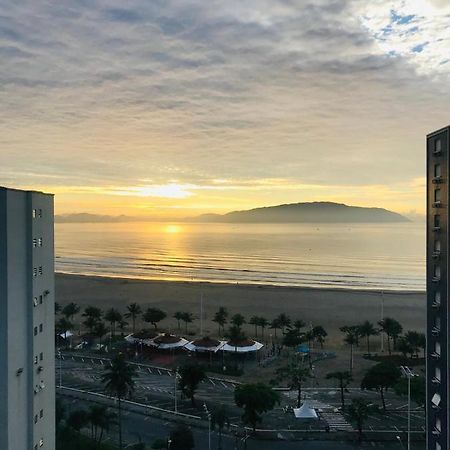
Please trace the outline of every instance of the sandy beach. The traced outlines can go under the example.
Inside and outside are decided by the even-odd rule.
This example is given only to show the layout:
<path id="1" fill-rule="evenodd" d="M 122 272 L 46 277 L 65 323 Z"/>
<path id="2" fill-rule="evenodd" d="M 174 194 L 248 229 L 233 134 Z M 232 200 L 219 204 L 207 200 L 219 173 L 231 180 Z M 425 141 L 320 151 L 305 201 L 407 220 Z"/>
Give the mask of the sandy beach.
<path id="1" fill-rule="evenodd" d="M 113 307 L 123 311 L 128 303 L 137 302 L 144 308 L 152 306 L 163 309 L 169 316 L 160 324 L 164 328 L 176 331 L 176 321 L 171 317 L 175 311 L 190 311 L 198 319 L 200 315 L 200 299 L 203 295 L 204 325 L 205 334 L 217 334 L 217 325 L 211 321 L 215 312 L 221 306 L 227 307 L 231 315 L 238 312 L 248 318 L 254 315 L 264 316 L 270 320 L 282 312 L 288 314 L 293 320 L 298 319 L 325 327 L 329 334 L 329 343 L 340 343 L 342 338 L 339 327 L 368 320 L 376 323 L 380 318 L 382 297 L 380 292 L 350 290 L 276 287 L 265 286 L 143 280 L 57 274 L 56 279 L 56 300 L 63 305 L 73 300 L 82 307 L 89 305 L 97 306 L 103 309 Z M 397 318 L 406 330 L 424 331 L 425 327 L 425 314 L 426 296 L 424 292 L 383 292 L 385 317 Z M 199 319 L 188 327 L 198 333 Z M 249 333 L 254 328 L 247 324 Z"/>

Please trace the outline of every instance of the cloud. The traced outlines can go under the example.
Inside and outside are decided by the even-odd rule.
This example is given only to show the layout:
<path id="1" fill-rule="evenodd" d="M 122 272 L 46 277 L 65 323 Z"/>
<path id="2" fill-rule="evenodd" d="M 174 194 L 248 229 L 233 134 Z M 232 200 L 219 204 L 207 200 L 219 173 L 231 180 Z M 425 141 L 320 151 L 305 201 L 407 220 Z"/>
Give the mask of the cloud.
<path id="1" fill-rule="evenodd" d="M 293 185 L 360 186 L 368 184 L 396 185 L 398 178 L 414 179 L 424 174 L 423 137 L 428 131 L 446 124 L 450 94 L 446 88 L 450 71 L 448 60 L 448 9 L 444 2 L 375 0 L 367 3 L 351 0 L 249 0 L 245 1 L 157 0 L 52 2 L 46 0 L 27 4 L 5 0 L 0 19 L 0 178 L 15 185 L 48 184 L 79 186 L 144 186 L 149 178 L 153 186 L 166 186 L 174 179 L 179 185 L 212 186 L 214 179 L 231 179 L 244 184 L 270 179 L 286 179 Z"/>

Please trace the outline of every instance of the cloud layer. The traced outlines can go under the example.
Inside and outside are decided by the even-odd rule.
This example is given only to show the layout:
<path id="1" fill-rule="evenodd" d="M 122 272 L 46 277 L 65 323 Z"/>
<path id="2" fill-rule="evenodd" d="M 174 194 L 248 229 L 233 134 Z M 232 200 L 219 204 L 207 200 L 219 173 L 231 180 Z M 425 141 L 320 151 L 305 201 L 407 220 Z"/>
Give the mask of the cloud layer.
<path id="1" fill-rule="evenodd" d="M 446 1 L 282 0 L 247 0 L 243 1 L 161 0 L 76 0 L 27 2 L 4 0 L 0 18 L 0 180 L 18 186 L 83 186 L 151 189 L 173 184 L 211 186 L 215 180 L 234 180 L 236 185 L 268 179 L 283 180 L 281 185 L 341 186 L 364 190 L 377 185 L 394 190 L 400 179 L 412 183 L 424 174 L 424 134 L 449 122 L 448 116 L 450 69 L 450 4 Z M 422 206 L 420 193 L 416 196 L 417 208 Z"/>

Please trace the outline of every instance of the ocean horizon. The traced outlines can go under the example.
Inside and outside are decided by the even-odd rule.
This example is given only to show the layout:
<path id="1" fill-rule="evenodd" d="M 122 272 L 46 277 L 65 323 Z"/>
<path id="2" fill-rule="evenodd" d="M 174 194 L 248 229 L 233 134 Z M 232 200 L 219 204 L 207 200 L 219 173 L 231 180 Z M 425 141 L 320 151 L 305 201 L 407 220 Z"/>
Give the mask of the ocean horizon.
<path id="1" fill-rule="evenodd" d="M 175 281 L 187 281 L 325 288 L 341 288 L 370 290 L 425 291 L 425 223 L 355 224 L 221 224 L 214 223 L 202 224 L 182 223 L 125 223 L 59 223 L 55 225 L 56 271 L 69 274 Z"/>

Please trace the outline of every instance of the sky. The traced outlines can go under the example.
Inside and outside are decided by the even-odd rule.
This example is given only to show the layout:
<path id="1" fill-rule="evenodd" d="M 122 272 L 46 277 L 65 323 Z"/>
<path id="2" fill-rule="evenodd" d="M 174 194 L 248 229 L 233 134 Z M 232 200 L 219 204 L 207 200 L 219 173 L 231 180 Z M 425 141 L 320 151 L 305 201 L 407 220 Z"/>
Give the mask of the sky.
<path id="1" fill-rule="evenodd" d="M 0 185 L 55 192 L 57 214 L 85 212 L 101 214 L 173 218 L 285 203 L 324 200 L 354 205 L 383 207 L 411 215 L 425 213 L 425 134 L 450 124 L 450 0 L 127 0 L 13 0 L 0 1 Z"/>

